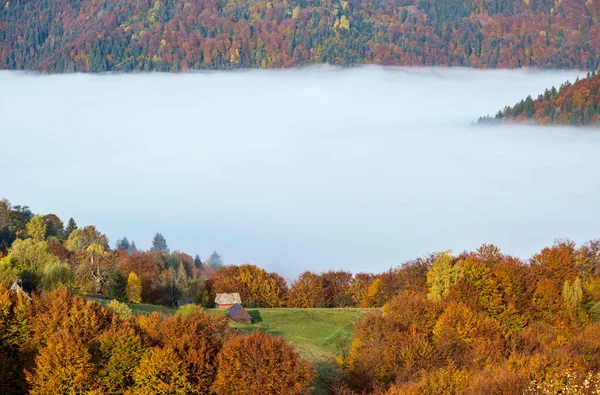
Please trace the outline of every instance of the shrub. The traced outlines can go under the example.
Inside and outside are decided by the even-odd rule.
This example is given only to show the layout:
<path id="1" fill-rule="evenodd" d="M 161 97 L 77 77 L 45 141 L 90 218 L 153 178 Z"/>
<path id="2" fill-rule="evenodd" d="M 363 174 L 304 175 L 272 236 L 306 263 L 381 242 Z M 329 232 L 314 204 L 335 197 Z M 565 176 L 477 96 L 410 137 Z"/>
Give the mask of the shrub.
<path id="1" fill-rule="evenodd" d="M 107 308 L 116 314 L 123 318 L 131 317 L 132 315 L 132 311 L 125 303 L 117 301 L 118 300 L 112 300 L 107 303 Z"/>
<path id="2" fill-rule="evenodd" d="M 315 374 L 309 364 L 301 359 L 294 347 L 281 338 L 270 336 L 259 332 L 255 332 L 249 335 L 234 336 L 227 340 L 219 354 L 218 361 L 219 370 L 211 390 L 218 394 L 255 394 L 260 387 L 260 394 L 307 394 L 312 390 L 311 383 Z"/>

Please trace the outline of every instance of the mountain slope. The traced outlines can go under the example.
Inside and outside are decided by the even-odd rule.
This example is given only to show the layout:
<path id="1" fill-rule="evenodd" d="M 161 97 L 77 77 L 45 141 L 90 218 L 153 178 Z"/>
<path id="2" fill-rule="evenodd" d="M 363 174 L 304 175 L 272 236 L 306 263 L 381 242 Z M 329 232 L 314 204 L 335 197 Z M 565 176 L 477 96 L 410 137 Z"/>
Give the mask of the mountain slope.
<path id="1" fill-rule="evenodd" d="M 524 67 L 596 69 L 600 64 L 600 0 L 355 0 L 347 1 L 325 0 L 44 0 L 8 0 L 0 9 L 0 68 L 37 70 L 50 72 L 159 70 L 176 71 L 189 69 L 276 68 L 323 63 L 342 65 L 370 63 L 397 65 L 428 65 L 490 67 Z"/>
<path id="2" fill-rule="evenodd" d="M 498 112 L 495 117 L 480 118 L 480 122 L 531 122 L 543 125 L 557 124 L 562 125 L 600 125 L 600 75 L 595 72 L 583 79 L 577 80 L 573 85 L 569 82 L 562 84 L 558 91 L 555 87 L 548 89 L 535 100 L 530 96 L 511 107 L 509 106 Z"/>

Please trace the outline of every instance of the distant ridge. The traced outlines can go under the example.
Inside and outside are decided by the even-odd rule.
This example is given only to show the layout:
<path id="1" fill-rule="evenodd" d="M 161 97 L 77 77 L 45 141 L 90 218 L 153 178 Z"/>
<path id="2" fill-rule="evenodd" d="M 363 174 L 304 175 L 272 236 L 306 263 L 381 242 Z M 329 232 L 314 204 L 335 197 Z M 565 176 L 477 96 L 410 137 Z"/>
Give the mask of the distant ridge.
<path id="1" fill-rule="evenodd" d="M 511 107 L 507 106 L 493 117 L 489 116 L 480 118 L 479 123 L 509 122 L 507 123 L 532 123 L 542 125 L 595 125 L 600 126 L 600 74 L 593 72 L 583 79 L 578 80 L 574 83 L 567 82 L 562 84 L 558 90 L 554 87 L 548 89 L 535 100 L 530 96 Z"/>
<path id="2" fill-rule="evenodd" d="M 600 64 L 600 0 L 372 0 L 291 0 L 11 0 L 0 3 L 0 69 L 36 70 L 46 72 L 159 71 L 182 71 L 194 69 L 283 68 L 315 64 L 349 65 L 370 64 L 413 66 L 465 66 L 487 68 L 510 68 L 527 67 L 595 70 Z"/>

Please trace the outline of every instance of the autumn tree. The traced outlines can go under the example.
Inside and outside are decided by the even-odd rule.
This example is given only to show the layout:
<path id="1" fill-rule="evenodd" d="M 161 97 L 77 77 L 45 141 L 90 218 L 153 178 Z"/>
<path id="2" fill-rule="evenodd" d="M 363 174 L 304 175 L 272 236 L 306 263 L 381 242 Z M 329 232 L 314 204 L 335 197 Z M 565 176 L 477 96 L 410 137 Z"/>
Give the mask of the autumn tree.
<path id="1" fill-rule="evenodd" d="M 243 335 L 233 336 L 225 342 L 218 358 L 218 372 L 214 383 L 210 389 L 217 394 L 255 394 L 258 387 L 263 394 L 308 394 L 312 389 L 311 383 L 314 376 L 314 372 L 308 363 L 302 360 L 292 345 L 280 337 L 275 337 L 256 331 L 249 335 Z"/>
<path id="2" fill-rule="evenodd" d="M 108 239 L 92 226 L 86 226 L 85 228 L 73 230 L 66 241 L 67 250 L 77 253 L 83 261 L 80 267 L 85 275 L 89 276 L 94 284 L 94 291 L 97 293 L 102 293 L 103 287 L 108 280 L 110 272 L 106 270 L 105 264 L 109 256 L 108 247 Z"/>
<path id="3" fill-rule="evenodd" d="M 134 272 L 130 272 L 128 277 L 126 289 L 126 293 L 128 300 L 134 303 L 142 303 L 142 284 L 140 279 Z"/>
<path id="4" fill-rule="evenodd" d="M 33 372 L 27 374 L 27 380 L 31 388 L 29 393 L 44 395 L 52 393 L 100 393 L 98 383 L 94 374 L 94 368 L 89 351 L 82 341 L 75 336 L 65 331 L 59 331 L 50 337 L 45 347 L 40 350 L 39 354 L 35 359 L 35 367 Z"/>
<path id="5" fill-rule="evenodd" d="M 308 308 L 321 307 L 325 307 L 325 299 L 323 287 L 323 278 L 319 275 L 308 271 L 301 274 L 298 278 L 292 285 L 289 292 L 288 303 L 290 307 L 303 307 Z"/>
<path id="6" fill-rule="evenodd" d="M 44 221 L 46 226 L 46 235 L 49 239 L 53 237 L 59 240 L 65 240 L 65 234 L 64 225 L 60 218 L 54 214 L 48 214 L 43 216 Z"/>
<path id="7" fill-rule="evenodd" d="M 450 286 L 457 282 L 462 275 L 462 263 L 458 262 L 456 263 L 449 251 L 438 254 L 427 274 L 427 282 L 429 289 L 428 298 L 435 300 L 440 300 L 450 291 Z"/>
<path id="8" fill-rule="evenodd" d="M 32 237 L 34 240 L 39 241 L 44 240 L 46 235 L 46 224 L 43 217 L 39 215 L 35 215 L 30 220 L 27 225 L 27 231 L 28 235 Z"/>
<path id="9" fill-rule="evenodd" d="M 72 269 L 68 264 L 58 261 L 56 261 L 47 265 L 44 269 L 41 284 L 41 288 L 46 291 L 51 291 L 58 288 L 64 288 L 69 289 L 73 288 L 75 281 L 75 276 Z"/>
<path id="10" fill-rule="evenodd" d="M 227 316 L 212 314 L 198 309 L 184 314 L 178 314 L 161 321 L 159 314 L 139 318 L 138 325 L 145 334 L 155 346 L 172 350 L 176 353 L 181 363 L 181 370 L 187 372 L 187 378 L 190 388 L 190 393 L 207 394 L 217 372 L 217 356 L 228 333 L 229 326 Z"/>
<path id="11" fill-rule="evenodd" d="M 47 242 L 30 238 L 24 240 L 20 239 L 16 240 L 11 247 L 7 256 L 0 261 L 0 271 L 11 269 L 15 277 L 21 279 L 24 287 L 28 291 L 35 289 L 38 287 L 42 278 L 45 268 L 52 264 L 57 264 L 60 260 L 50 253 Z"/>
<path id="12" fill-rule="evenodd" d="M 113 326 L 98 336 L 97 343 L 97 356 L 99 368 L 98 374 L 102 388 L 103 393 L 120 394 L 127 393 L 134 385 L 134 381 L 133 374 L 139 364 L 145 348 L 141 338 L 130 325 L 123 322 L 120 326 Z"/>
<path id="13" fill-rule="evenodd" d="M 176 352 L 171 348 L 164 348 L 156 347 L 147 351 L 141 359 L 139 365 L 133 373 L 134 384 L 131 393 L 136 395 L 157 394 L 179 394 L 184 395 L 190 393 L 190 384 L 188 380 L 188 374 L 182 367 L 182 362 Z"/>
<path id="14" fill-rule="evenodd" d="M 28 317 L 29 299 L 23 295 L 11 295 L 8 289 L 0 286 L 0 393 L 25 393 L 25 379 L 23 374 L 23 370 L 25 363 L 25 359 L 21 349 L 27 335 L 28 329 L 27 321 Z"/>

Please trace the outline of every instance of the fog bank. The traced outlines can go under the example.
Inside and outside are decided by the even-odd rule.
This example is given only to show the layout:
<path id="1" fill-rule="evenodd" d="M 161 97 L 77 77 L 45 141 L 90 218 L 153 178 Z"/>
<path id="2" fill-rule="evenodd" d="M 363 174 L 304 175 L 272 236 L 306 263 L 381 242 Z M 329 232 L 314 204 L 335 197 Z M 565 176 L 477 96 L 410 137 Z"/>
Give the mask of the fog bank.
<path id="1" fill-rule="evenodd" d="M 353 271 L 381 271 L 432 251 L 473 249 L 484 243 L 498 244 L 504 252 L 526 257 L 559 238 L 568 237 L 580 243 L 599 236 L 600 211 L 596 205 L 600 191 L 600 133 L 584 129 L 513 126 L 474 126 L 470 122 L 514 102 L 584 73 L 453 69 L 387 69 L 367 67 L 347 70 L 320 68 L 298 70 L 165 74 L 42 76 L 0 71 L 0 161 L 3 170 L 0 193 L 14 204 L 28 204 L 34 212 L 58 214 L 65 223 L 71 215 L 80 225 L 95 224 L 112 242 L 124 236 L 147 249 L 155 232 L 162 232 L 171 248 L 206 258 L 215 248 L 229 264 L 253 263 L 290 278 L 305 270 L 318 271 L 341 268 Z"/>

